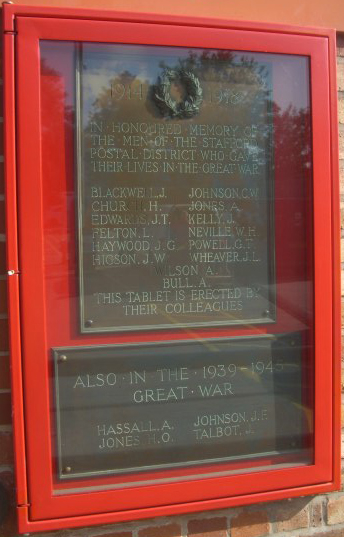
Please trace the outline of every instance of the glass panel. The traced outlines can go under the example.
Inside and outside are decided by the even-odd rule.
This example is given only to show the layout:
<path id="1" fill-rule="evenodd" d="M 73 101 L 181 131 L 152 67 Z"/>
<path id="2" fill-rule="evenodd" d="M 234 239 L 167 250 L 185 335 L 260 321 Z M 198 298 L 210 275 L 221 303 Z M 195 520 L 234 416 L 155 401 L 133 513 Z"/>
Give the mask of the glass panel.
<path id="1" fill-rule="evenodd" d="M 306 57 L 245 52 L 145 46 L 59 43 L 41 42 L 41 93 L 44 188 L 45 279 L 48 330 L 47 355 L 51 369 L 51 415 L 53 446 L 54 488 L 56 494 L 139 485 L 309 464 L 313 462 L 313 325 L 312 176 L 309 63 Z"/>

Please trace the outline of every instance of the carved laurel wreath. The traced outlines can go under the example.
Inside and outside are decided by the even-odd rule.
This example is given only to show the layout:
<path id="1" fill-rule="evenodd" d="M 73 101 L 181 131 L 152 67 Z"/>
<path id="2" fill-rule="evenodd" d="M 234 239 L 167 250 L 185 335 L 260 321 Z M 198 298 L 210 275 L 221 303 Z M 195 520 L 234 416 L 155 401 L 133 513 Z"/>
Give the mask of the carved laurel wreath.
<path id="1" fill-rule="evenodd" d="M 165 69 L 162 75 L 158 77 L 158 81 L 154 88 L 153 96 L 156 104 L 163 116 L 169 116 L 172 118 L 190 118 L 196 115 L 199 111 L 203 98 L 203 92 L 199 80 L 194 74 L 183 69 Z M 180 80 L 184 85 L 187 95 L 184 101 L 178 102 L 172 99 L 170 91 L 171 89 L 171 84 L 173 80 Z"/>

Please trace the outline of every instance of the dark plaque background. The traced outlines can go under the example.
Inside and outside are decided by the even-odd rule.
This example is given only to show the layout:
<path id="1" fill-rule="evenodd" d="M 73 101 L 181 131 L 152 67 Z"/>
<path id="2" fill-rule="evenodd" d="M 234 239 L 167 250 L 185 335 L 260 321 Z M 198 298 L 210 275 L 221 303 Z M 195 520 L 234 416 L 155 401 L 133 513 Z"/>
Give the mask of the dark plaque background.
<path id="1" fill-rule="evenodd" d="M 267 322 L 274 321 L 274 268 L 271 82 L 271 66 L 257 54 L 210 50 L 123 45 L 83 45 L 78 62 L 78 201 L 81 331 L 100 331 Z M 157 106 L 154 93 L 163 91 L 161 79 L 167 68 L 182 71 L 198 80 L 201 94 L 199 112 L 190 117 L 175 117 Z M 178 75 L 164 93 L 178 106 L 184 103 L 193 91 Z"/>
<path id="2" fill-rule="evenodd" d="M 119 473 L 232 460 L 251 459 L 268 456 L 272 464 L 276 455 L 301 453 L 307 444 L 307 409 L 301 395 L 301 338 L 297 333 L 286 336 L 268 336 L 197 341 L 54 349 L 59 478 L 67 478 L 108 473 Z"/>

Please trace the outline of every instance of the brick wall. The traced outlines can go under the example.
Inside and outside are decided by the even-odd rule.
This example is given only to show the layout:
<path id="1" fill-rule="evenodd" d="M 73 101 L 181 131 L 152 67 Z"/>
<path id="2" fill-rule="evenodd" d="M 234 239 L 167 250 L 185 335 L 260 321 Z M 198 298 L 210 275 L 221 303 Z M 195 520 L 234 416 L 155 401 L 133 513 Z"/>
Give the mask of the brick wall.
<path id="1" fill-rule="evenodd" d="M 213 537 L 262 537 L 268 535 L 275 537 L 344 537 L 344 487 L 342 492 L 334 493 L 312 497 L 307 497 L 266 504 L 254 505 L 248 508 L 236 508 L 180 517 L 162 518 L 146 521 L 110 526 L 88 528 L 44 534 L 39 534 L 45 537 L 54 535 L 58 537 Z M 9 361 L 7 330 L 5 256 L 3 160 L 2 151 L 2 137 L 0 134 L 0 537 L 17 537 L 14 501 L 12 438 L 10 398 Z M 343 254 L 344 261 L 344 36 L 338 38 L 338 87 L 340 154 L 342 228 Z M 344 282 L 342 288 L 342 302 L 344 302 Z M 344 374 L 342 374 L 342 385 L 344 393 Z M 344 425 L 344 404 L 342 413 Z"/>

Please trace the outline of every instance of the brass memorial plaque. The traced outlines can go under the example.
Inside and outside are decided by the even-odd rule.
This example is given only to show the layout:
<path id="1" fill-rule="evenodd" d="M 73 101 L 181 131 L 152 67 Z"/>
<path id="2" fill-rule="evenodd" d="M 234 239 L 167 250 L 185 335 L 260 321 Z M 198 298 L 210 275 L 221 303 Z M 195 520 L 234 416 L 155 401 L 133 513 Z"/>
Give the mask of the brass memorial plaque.
<path id="1" fill-rule="evenodd" d="M 54 349 L 58 455 L 57 462 L 59 477 L 63 479 L 111 473 L 115 474 L 247 459 L 253 461 L 268 457 L 270 462 L 292 462 L 295 466 L 298 457 L 306 456 L 311 424 L 307 416 L 307 406 L 302 389 L 301 338 L 299 333 L 286 335 L 192 341 L 182 341 L 124 345 L 58 348 Z"/>
<path id="2" fill-rule="evenodd" d="M 80 315 L 82 332 L 92 332 L 196 326 L 266 323 L 275 321 L 274 277 L 272 69 L 266 55 L 228 51 L 128 45 L 87 45 L 82 46 L 77 63 L 78 128 L 78 192 Z"/>

